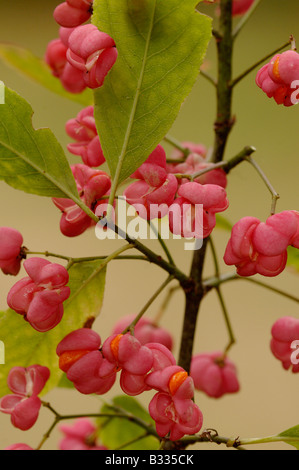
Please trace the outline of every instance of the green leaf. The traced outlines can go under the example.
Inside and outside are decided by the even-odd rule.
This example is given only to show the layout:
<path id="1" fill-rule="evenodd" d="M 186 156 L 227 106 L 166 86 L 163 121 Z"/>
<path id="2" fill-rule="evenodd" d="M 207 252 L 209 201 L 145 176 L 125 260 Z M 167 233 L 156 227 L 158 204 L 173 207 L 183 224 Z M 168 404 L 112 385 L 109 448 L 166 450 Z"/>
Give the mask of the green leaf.
<path id="1" fill-rule="evenodd" d="M 151 436 L 145 437 L 133 443 L 133 441 L 144 435 L 146 430 L 124 418 L 102 418 L 98 420 L 100 427 L 100 431 L 99 435 L 104 445 L 110 449 L 117 449 L 121 447 L 124 450 L 158 450 L 159 446 L 159 442 L 155 437 Z M 154 426 L 154 423 L 148 412 L 145 410 L 135 398 L 123 395 L 113 398 L 113 405 L 120 409 L 118 411 L 124 410 L 148 424 Z M 104 405 L 101 410 L 101 413 L 113 413 L 113 409 L 107 405 Z M 131 444 L 127 445 L 125 444 L 132 442 Z"/>
<path id="2" fill-rule="evenodd" d="M 288 246 L 288 258 L 287 263 L 288 267 L 293 268 L 293 269 L 295 272 L 299 272 L 299 250 L 296 248 L 290 246 L 289 248 Z"/>
<path id="3" fill-rule="evenodd" d="M 93 102 L 93 98 L 91 90 L 87 89 L 82 93 L 78 94 L 75 94 L 67 92 L 62 85 L 59 79 L 53 76 L 45 61 L 34 55 L 31 51 L 15 45 L 0 43 L 0 58 L 3 62 L 24 75 L 28 78 L 34 81 L 62 97 L 78 103 L 84 106 L 90 106 Z"/>
<path id="4" fill-rule="evenodd" d="M 190 92 L 197 78 L 211 35 L 211 19 L 194 11 L 199 0 L 94 0 L 93 22 L 100 30 L 109 34 L 115 41 L 119 55 L 116 63 L 106 78 L 103 86 L 95 91 L 95 113 L 99 135 L 105 156 L 116 186 L 132 174 L 145 160 L 166 135 L 176 118 L 182 103 Z"/>
<path id="5" fill-rule="evenodd" d="M 100 313 L 103 301 L 106 272 L 106 267 L 101 268 L 102 261 L 94 261 L 92 262 L 84 262 L 75 264 L 69 271 L 70 277 L 69 285 L 71 290 L 71 296 L 64 304 L 64 315 L 60 324 L 52 330 L 46 333 L 40 333 L 36 331 L 19 315 L 11 310 L 0 313 L 0 339 L 5 345 L 6 364 L 0 367 L 0 397 L 9 392 L 6 385 L 6 379 L 10 369 L 17 366 L 27 367 L 36 363 L 48 367 L 51 371 L 51 377 L 46 389 L 46 392 L 57 386 L 63 376 L 59 368 L 56 350 L 58 343 L 70 332 L 92 323 L 92 322 Z"/>
<path id="6" fill-rule="evenodd" d="M 0 179 L 15 188 L 29 193 L 53 197 L 69 197 L 79 199 L 75 181 L 68 162 L 62 148 L 51 131 L 47 129 L 34 130 L 32 126 L 32 109 L 26 101 L 14 92 L 5 87 L 5 104 L 0 105 Z"/>
<path id="7" fill-rule="evenodd" d="M 299 425 L 289 429 L 278 435 L 278 437 L 284 437 L 288 438 L 284 441 L 288 444 L 289 444 L 299 450 Z M 292 437 L 293 438 L 297 439 L 295 441 L 291 441 Z"/>

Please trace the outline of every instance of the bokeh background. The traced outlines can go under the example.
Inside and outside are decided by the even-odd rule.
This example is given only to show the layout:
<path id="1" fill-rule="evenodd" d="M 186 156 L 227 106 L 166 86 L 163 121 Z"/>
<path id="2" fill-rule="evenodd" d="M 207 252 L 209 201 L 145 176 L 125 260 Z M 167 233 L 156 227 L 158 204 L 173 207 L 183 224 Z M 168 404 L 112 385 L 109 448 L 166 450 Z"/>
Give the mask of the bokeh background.
<path id="1" fill-rule="evenodd" d="M 245 281 L 227 284 L 223 289 L 237 341 L 230 355 L 237 365 L 242 389 L 239 394 L 216 401 L 197 393 L 196 400 L 204 415 L 204 427 L 217 429 L 221 436 L 261 437 L 279 433 L 299 423 L 298 401 L 299 377 L 283 370 L 281 365 L 272 355 L 269 348 L 271 326 L 278 318 L 285 315 L 299 316 L 297 304 Z M 227 150 L 226 158 L 232 157 L 246 145 L 254 145 L 257 149 L 256 158 L 281 196 L 277 210 L 299 209 L 299 107 L 279 107 L 255 86 L 253 73 L 238 86 L 234 96 L 233 111 L 237 119 Z M 23 234 L 26 246 L 35 251 L 46 250 L 77 256 L 87 256 L 109 254 L 122 242 L 98 241 L 92 231 L 74 239 L 66 239 L 59 231 L 59 213 L 49 199 L 36 197 L 21 193 L 0 182 L 0 225 L 18 228 Z M 239 37 L 236 47 L 234 61 L 234 74 L 239 74 L 250 65 L 287 41 L 290 33 L 299 39 L 299 3 L 295 0 L 263 0 L 254 16 Z M 139 311 L 147 300 L 166 277 L 158 268 L 145 263 L 127 261 L 109 265 L 103 310 L 94 327 L 104 339 L 109 334 L 116 320 L 122 316 Z M 0 3 L 0 40 L 22 45 L 42 57 L 49 41 L 58 36 L 58 28 L 51 15 L 59 0 L 15 0 Z M 65 149 L 69 140 L 64 131 L 65 122 L 77 114 L 80 106 L 57 96 L 21 76 L 0 62 L 0 79 L 30 102 L 35 112 L 33 120 L 34 126 L 51 128 Z M 200 77 L 192 93 L 185 102 L 171 132 L 177 139 L 201 142 L 210 147 L 213 143 L 213 123 L 215 116 L 215 95 L 213 87 Z M 245 163 L 233 171 L 229 177 L 228 192 L 231 206 L 225 215 L 234 223 L 246 214 L 264 219 L 268 217 L 271 199 L 268 191 L 250 166 Z M 195 353 L 223 349 L 227 343 L 227 335 L 220 307 L 215 296 L 212 292 L 203 303 L 197 327 Z M 25 442 L 35 447 L 52 421 L 52 415 L 44 409 L 36 426 L 26 433 L 13 429 L 8 416 L 0 415 L 0 450 L 15 442 Z M 102 404 L 100 398 L 80 396 L 76 391 L 60 390 L 51 391 L 46 398 L 60 413 L 97 412 Z M 185 298 L 179 291 L 173 298 L 161 322 L 175 336 L 175 353 L 178 353 Z M 299 275 L 288 269 L 277 278 L 268 281 L 272 285 L 294 294 L 298 293 Z M 179 266 L 186 271 L 190 269 L 191 253 L 184 250 L 181 241 L 170 241 L 170 248 Z M 226 231 L 215 230 L 214 237 L 223 272 L 233 272 L 232 268 L 225 267 L 222 258 L 229 235 Z M 0 281 L 0 309 L 6 309 L 6 294 L 16 280 L 2 275 Z M 215 47 L 211 42 L 206 61 L 209 73 L 215 74 Z M 57 428 L 45 445 L 44 449 L 56 449 L 61 435 Z M 293 449 L 283 443 L 255 447 L 259 449 Z M 155 316 L 163 300 L 162 296 L 149 310 L 148 315 Z M 206 275 L 213 273 L 212 261 L 207 260 Z M 212 14 L 213 6 L 202 6 L 202 11 Z M 198 449 L 218 449 L 212 445 L 200 445 Z M 146 405 L 151 397 L 150 393 L 141 399 Z M 80 162 L 75 157 L 68 155 L 71 163 Z M 151 242 L 152 249 L 160 249 L 155 242 Z M 110 396 L 120 392 L 116 386 Z"/>

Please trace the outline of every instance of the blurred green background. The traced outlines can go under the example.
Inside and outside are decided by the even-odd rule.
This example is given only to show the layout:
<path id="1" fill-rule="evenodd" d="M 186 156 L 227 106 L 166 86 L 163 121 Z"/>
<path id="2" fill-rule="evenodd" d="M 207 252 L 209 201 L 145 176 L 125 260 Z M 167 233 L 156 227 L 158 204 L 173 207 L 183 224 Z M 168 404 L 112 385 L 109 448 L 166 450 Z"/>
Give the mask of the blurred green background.
<path id="1" fill-rule="evenodd" d="M 299 376 L 284 371 L 278 361 L 274 359 L 269 349 L 270 331 L 275 320 L 284 315 L 299 316 L 298 305 L 246 282 L 226 285 L 223 289 L 238 343 L 232 350 L 231 358 L 237 363 L 242 390 L 238 395 L 226 397 L 219 401 L 212 400 L 198 393 L 195 399 L 204 413 L 204 427 L 217 429 L 221 436 L 261 437 L 278 433 L 299 423 L 297 400 L 299 389 Z M 257 149 L 256 158 L 281 196 L 277 210 L 299 209 L 299 156 L 299 107 L 285 108 L 278 105 L 255 86 L 253 73 L 238 86 L 234 96 L 233 111 L 237 119 L 227 150 L 227 158 L 232 157 L 246 145 L 254 145 Z M 50 200 L 31 196 L 18 192 L 0 182 L 1 226 L 13 226 L 23 233 L 26 246 L 35 251 L 48 250 L 76 256 L 103 255 L 116 249 L 116 242 L 97 240 L 92 231 L 76 239 L 66 239 L 59 232 L 59 213 Z M 263 0 L 254 16 L 239 37 L 235 50 L 234 73 L 239 74 L 250 65 L 287 41 L 290 33 L 299 39 L 299 4 L 297 0 Z M 126 314 L 138 312 L 166 276 L 156 268 L 144 263 L 116 262 L 109 266 L 103 312 L 94 326 L 104 339 L 109 334 L 116 319 Z M 30 49 L 39 56 L 43 56 L 48 42 L 58 36 L 58 28 L 51 15 L 59 0 L 16 0 L 7 3 L 2 0 L 0 7 L 0 41 L 14 43 Z M 33 119 L 34 127 L 50 127 L 65 149 L 69 140 L 64 131 L 65 122 L 77 114 L 81 107 L 56 96 L 0 63 L 0 79 L 30 102 L 35 112 Z M 171 132 L 177 139 L 201 142 L 210 147 L 213 143 L 213 126 L 216 102 L 213 87 L 200 77 L 184 106 Z M 226 214 L 233 223 L 246 214 L 264 219 L 269 215 L 271 198 L 265 187 L 250 166 L 244 163 L 230 174 L 228 191 L 230 207 Z M 223 349 L 227 342 L 227 335 L 220 308 L 215 295 L 211 293 L 202 306 L 197 329 L 195 353 Z M 52 421 L 52 415 L 44 409 L 36 426 L 26 433 L 13 429 L 8 416 L 0 415 L 0 450 L 15 442 L 25 442 L 35 447 Z M 97 411 L 101 405 L 100 397 L 86 397 L 72 391 L 58 390 L 50 393 L 47 398 L 60 413 L 89 412 Z M 161 323 L 171 331 L 176 340 L 175 354 L 178 350 L 184 304 L 183 294 L 176 293 Z M 294 294 L 298 292 L 299 276 L 288 270 L 279 277 L 268 281 L 273 285 Z M 172 241 L 170 247 L 179 266 L 187 272 L 190 262 L 190 252 L 184 252 L 182 242 Z M 222 267 L 225 272 L 234 270 L 224 266 L 221 260 L 229 237 L 228 233 L 216 230 L 214 236 Z M 0 276 L 0 309 L 6 309 L 6 294 L 16 279 Z M 212 41 L 207 54 L 206 66 L 209 73 L 216 74 L 215 47 Z M 45 449 L 55 449 L 61 435 L 57 429 L 46 444 Z M 283 444 L 256 447 L 258 449 L 292 449 Z M 149 315 L 154 316 L 160 306 L 161 298 L 150 308 Z M 207 275 L 213 273 L 210 259 L 205 267 Z M 212 14 L 213 6 L 202 6 L 202 11 Z M 146 404 L 152 398 L 150 393 L 140 399 Z M 197 448 L 217 450 L 216 446 L 203 445 Z M 117 385 L 109 396 L 119 393 Z M 71 163 L 80 161 L 69 155 Z M 152 249 L 159 249 L 153 241 Z"/>

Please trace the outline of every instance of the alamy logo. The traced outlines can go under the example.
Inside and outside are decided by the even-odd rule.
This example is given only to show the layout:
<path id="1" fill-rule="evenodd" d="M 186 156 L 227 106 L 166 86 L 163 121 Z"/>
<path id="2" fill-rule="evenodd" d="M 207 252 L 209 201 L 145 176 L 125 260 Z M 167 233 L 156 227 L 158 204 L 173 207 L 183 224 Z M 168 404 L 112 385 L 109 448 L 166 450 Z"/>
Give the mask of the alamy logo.
<path id="1" fill-rule="evenodd" d="M 1 340 L 0 343 L 0 365 L 4 365 L 5 363 L 5 346 L 3 342 Z"/>
<path id="2" fill-rule="evenodd" d="M 298 365 L 299 363 L 299 340 L 294 340 L 291 345 L 291 349 L 295 351 L 291 354 L 291 363 L 294 365 Z"/>
<path id="3" fill-rule="evenodd" d="M 1 80 L 0 83 L 0 105 L 3 104 L 5 104 L 5 86 L 3 82 Z"/>

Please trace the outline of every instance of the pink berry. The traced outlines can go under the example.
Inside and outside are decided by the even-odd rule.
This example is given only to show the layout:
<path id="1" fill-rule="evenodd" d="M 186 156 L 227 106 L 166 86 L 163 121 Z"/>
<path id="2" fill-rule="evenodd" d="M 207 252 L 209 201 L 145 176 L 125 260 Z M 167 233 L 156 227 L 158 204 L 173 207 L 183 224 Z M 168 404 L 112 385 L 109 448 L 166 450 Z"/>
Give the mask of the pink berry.
<path id="1" fill-rule="evenodd" d="M 8 305 L 19 314 L 23 315 L 25 320 L 28 321 L 33 328 L 40 332 L 45 332 L 50 330 L 59 324 L 63 316 L 63 302 L 70 296 L 70 289 L 66 285 L 70 279 L 67 270 L 61 265 L 51 263 L 45 260 L 38 258 L 31 258 L 24 262 L 25 269 L 30 276 L 23 279 L 16 283 L 9 293 L 7 299 Z"/>
<path id="2" fill-rule="evenodd" d="M 210 397 L 215 398 L 219 398 L 226 394 L 230 394 L 237 393 L 240 388 L 235 365 L 227 358 L 223 358 L 223 354 L 220 352 L 212 352 L 214 353 L 201 354 L 195 355 L 192 360 L 190 374 L 194 381 L 195 388 L 205 393 Z"/>
<path id="3" fill-rule="evenodd" d="M 287 107 L 290 107 L 298 102 L 297 97 L 299 87 L 297 82 L 299 79 L 299 54 L 294 51 L 290 50 L 280 54 L 278 54 L 273 57 L 270 62 L 262 67 L 257 74 L 256 79 L 256 84 L 266 93 L 269 98 L 274 98 L 277 104 L 282 104 Z"/>
<path id="4" fill-rule="evenodd" d="M 213 164 L 207 163 L 204 158 L 199 155 L 192 153 L 187 158 L 185 162 L 174 166 L 172 172 L 180 174 L 187 174 L 191 175 L 199 172 L 213 166 Z M 194 181 L 201 184 L 213 184 L 221 186 L 225 189 L 227 186 L 227 179 L 226 174 L 223 169 L 219 168 L 218 169 L 212 170 L 195 179 Z M 182 179 L 178 182 L 185 183 L 189 181 L 186 179 Z"/>
<path id="5" fill-rule="evenodd" d="M 14 229 L 7 227 L 0 227 L 0 268 L 4 274 L 16 276 L 19 273 L 21 266 L 22 255 L 21 250 L 23 242 L 23 238 L 20 232 Z"/>
<path id="6" fill-rule="evenodd" d="M 149 408 L 150 415 L 156 421 L 156 430 L 160 437 L 164 437 L 170 432 L 170 440 L 177 440 L 182 438 L 185 434 L 189 435 L 196 434 L 201 429 L 203 422 L 203 417 L 201 412 L 197 406 L 192 400 L 194 395 L 194 387 L 192 378 L 188 376 L 187 372 L 179 366 L 170 366 L 160 371 L 154 372 L 148 376 L 147 381 L 148 385 L 159 391 L 154 397 L 150 403 Z"/>
<path id="7" fill-rule="evenodd" d="M 287 260 L 287 247 L 291 245 L 298 247 L 299 214 L 295 211 L 286 211 L 269 217 L 265 223 L 260 222 L 260 220 L 252 217 L 246 217 L 242 219 L 233 227 L 231 237 L 228 243 L 224 256 L 224 260 L 227 265 L 236 265 L 239 276 L 250 276 L 259 274 L 270 277 L 276 276 L 282 272 L 285 268 Z"/>
<path id="8" fill-rule="evenodd" d="M 69 92 L 74 94 L 78 94 L 82 92 L 86 89 L 86 84 L 83 77 L 81 72 L 77 69 L 67 62 L 65 66 L 64 70 L 61 76 L 60 75 L 60 80 L 64 88 Z"/>
<path id="9" fill-rule="evenodd" d="M 99 170 L 95 170 L 83 164 L 79 164 L 71 167 L 75 179 L 77 184 L 78 193 L 80 194 L 81 199 L 88 207 L 94 211 L 99 201 L 109 192 L 111 185 L 110 177 L 106 173 Z M 74 237 L 82 234 L 89 228 L 95 224 L 90 217 L 78 206 L 70 199 L 53 198 L 54 204 L 62 211 L 62 215 L 60 225 L 61 232 L 66 236 L 70 237 Z"/>
<path id="10" fill-rule="evenodd" d="M 72 0 L 67 0 L 67 1 L 57 6 L 54 12 L 54 18 L 58 24 L 64 27 L 71 28 L 78 26 L 86 22 L 90 18 L 92 10 L 92 1 L 80 0 L 76 1 Z"/>
<path id="11" fill-rule="evenodd" d="M 149 219 L 162 218 L 167 215 L 169 206 L 173 203 L 178 186 L 175 176 L 167 173 L 166 156 L 164 149 L 159 145 L 149 157 L 131 177 L 139 180 L 128 186 L 124 192 L 126 198 L 128 203 L 134 206 L 140 217 Z"/>
<path id="12" fill-rule="evenodd" d="M 299 79 L 299 54 L 295 51 L 289 50 L 285 52 L 277 55 L 272 58 L 268 67 L 268 73 L 271 79 L 275 82 L 280 84 L 289 85 L 294 81 Z"/>
<path id="13" fill-rule="evenodd" d="M 76 142 L 68 145 L 68 149 L 72 154 L 81 156 L 84 164 L 90 167 L 97 167 L 101 165 L 105 162 L 105 159 L 97 132 L 94 115 L 94 110 L 93 105 L 80 111 L 76 118 L 69 120 L 66 124 L 66 131 L 70 137 L 72 137 Z"/>
<path id="14" fill-rule="evenodd" d="M 104 342 L 102 350 L 104 356 L 109 362 L 114 363 L 116 368 L 125 370 L 130 373 L 136 375 L 144 375 L 152 368 L 153 362 L 153 356 L 150 350 L 146 346 L 142 346 L 140 342 L 133 336 L 129 333 L 124 335 L 120 334 L 111 336 Z"/>
<path id="15" fill-rule="evenodd" d="M 206 147 L 201 144 L 196 144 L 192 142 L 181 142 L 182 147 L 188 149 L 192 152 L 183 163 L 177 163 L 179 164 L 172 163 L 167 165 L 167 169 L 169 173 L 192 174 L 197 173 L 213 165 L 206 161 L 207 151 Z M 217 184 L 226 189 L 227 181 L 226 173 L 221 169 L 215 169 L 197 178 L 195 181 L 201 184 Z M 179 150 L 175 149 L 171 155 L 171 160 L 178 160 L 184 158 L 184 154 Z M 187 182 L 187 179 L 180 179 L 179 184 Z"/>
<path id="16" fill-rule="evenodd" d="M 67 50 L 68 49 L 69 43 L 69 38 L 72 33 L 75 29 L 75 26 L 74 28 L 60 27 L 59 30 L 59 35 L 60 39 L 65 46 Z"/>
<path id="17" fill-rule="evenodd" d="M 260 223 L 255 229 L 252 240 L 256 250 L 263 255 L 268 256 L 275 256 L 279 255 L 286 250 L 289 245 L 296 243 L 297 233 L 299 225 L 299 214 L 294 211 L 285 211 L 269 217 L 265 223 Z"/>
<path id="18" fill-rule="evenodd" d="M 59 77 L 61 76 L 64 70 L 65 66 L 67 62 L 66 56 L 67 48 L 61 40 L 62 39 L 56 39 L 49 42 L 47 48 L 45 58 L 46 62 L 50 67 L 54 76 Z"/>
<path id="19" fill-rule="evenodd" d="M 88 87 L 94 89 L 103 85 L 106 76 L 116 61 L 118 55 L 114 40 L 108 35 L 98 30 L 96 26 L 89 24 L 77 27 L 70 36 L 68 41 L 69 43 L 69 48 L 67 52 L 67 59 L 70 64 L 78 70 L 82 71 L 85 82 Z"/>
<path id="20" fill-rule="evenodd" d="M 152 373 L 163 370 L 164 368 L 172 366 L 176 364 L 175 359 L 170 350 L 163 345 L 159 343 L 149 343 L 145 346 L 151 351 L 153 360 L 151 369 L 147 373 L 140 375 L 133 374 L 124 369 L 121 373 L 120 384 L 123 391 L 127 394 L 131 396 L 135 396 L 146 391 L 151 389 L 151 386 L 147 382 L 147 380 Z"/>
<path id="21" fill-rule="evenodd" d="M 201 412 L 197 405 L 191 400 L 181 400 L 175 402 L 173 398 L 166 393 L 158 392 L 151 401 L 149 405 L 149 412 L 156 425 L 156 431 L 160 437 L 166 437 L 169 433 L 169 440 L 176 441 L 187 435 L 193 435 L 199 432 L 202 427 L 203 421 L 203 417 Z"/>
<path id="22" fill-rule="evenodd" d="M 293 351 L 291 347 L 292 343 L 299 340 L 299 320 L 295 318 L 291 317 L 283 317 L 276 321 L 272 328 L 271 350 L 273 354 L 277 359 L 281 361 L 284 369 L 287 370 L 291 369 L 293 373 L 299 373 L 299 364 L 293 364 L 291 359 Z"/>
<path id="23" fill-rule="evenodd" d="M 73 425 L 60 425 L 59 430 L 64 434 L 64 438 L 61 441 L 59 445 L 59 449 L 65 451 L 79 451 L 102 450 L 108 450 L 105 446 L 98 446 L 96 438 L 97 427 L 87 418 L 80 418 L 75 421 Z"/>
<path id="24" fill-rule="evenodd" d="M 41 402 L 38 396 L 43 389 L 50 376 L 50 369 L 37 365 L 26 368 L 16 367 L 10 370 L 7 381 L 9 389 L 14 393 L 11 395 L 7 395 L 0 400 L 0 411 L 11 416 L 11 421 L 14 426 L 24 431 L 30 429 L 37 421 L 41 406 Z"/>
<path id="25" fill-rule="evenodd" d="M 184 237 L 197 238 L 201 239 L 209 236 L 213 230 L 216 224 L 216 213 L 221 212 L 227 209 L 229 205 L 225 189 L 217 185 L 213 185 L 209 184 L 203 185 L 193 182 L 180 185 L 178 192 L 179 197 L 175 200 L 174 204 L 170 207 L 169 214 L 170 230 L 175 234 Z"/>
<path id="26" fill-rule="evenodd" d="M 116 377 L 116 372 L 114 369 L 114 364 L 109 363 L 103 356 L 100 350 L 101 342 L 100 336 L 94 331 L 87 329 L 79 329 L 66 336 L 59 344 L 56 351 L 59 358 L 59 363 L 60 369 L 66 373 L 68 378 L 79 392 L 83 394 L 91 394 L 95 393 L 100 395 L 108 392 L 114 384 Z"/>
<path id="27" fill-rule="evenodd" d="M 192 153 L 202 157 L 204 159 L 206 158 L 207 154 L 207 149 L 204 145 L 200 143 L 196 143 L 188 141 L 183 141 L 185 142 L 181 142 L 181 146 L 185 149 L 189 149 Z M 174 149 L 171 154 L 171 159 L 176 160 L 176 159 L 180 159 L 184 157 L 184 155 L 180 150 L 176 149 Z"/>
<path id="28" fill-rule="evenodd" d="M 75 68 L 70 64 L 67 61 L 66 55 L 67 51 L 67 46 L 63 43 L 61 39 L 57 39 L 50 42 L 47 47 L 45 58 L 46 63 L 48 64 L 51 69 L 52 73 L 55 77 L 59 78 L 64 88 L 71 93 L 80 93 L 86 88 L 86 84 L 83 77 L 82 73 Z"/>

